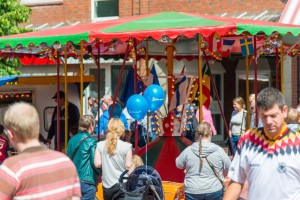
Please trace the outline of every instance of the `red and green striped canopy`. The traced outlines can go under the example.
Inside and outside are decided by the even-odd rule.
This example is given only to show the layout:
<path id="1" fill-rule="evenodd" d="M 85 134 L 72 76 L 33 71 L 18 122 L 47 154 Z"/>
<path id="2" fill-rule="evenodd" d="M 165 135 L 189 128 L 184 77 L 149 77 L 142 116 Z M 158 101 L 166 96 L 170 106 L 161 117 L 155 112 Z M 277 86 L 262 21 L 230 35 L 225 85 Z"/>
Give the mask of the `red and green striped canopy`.
<path id="1" fill-rule="evenodd" d="M 276 32 L 282 35 L 290 34 L 294 36 L 299 36 L 300 32 L 300 26 L 282 24 L 269 22 L 218 17 L 197 14 L 192 14 L 177 12 L 166 12 L 164 13 L 152 14 L 136 16 L 114 20 L 84 24 L 48 30 L 39 31 L 2 37 L 0 39 L 0 47 L 1 49 L 8 46 L 14 48 L 19 45 L 26 47 L 29 45 L 34 46 L 38 46 L 42 44 L 46 44 L 50 46 L 57 42 L 63 45 L 69 42 L 76 44 L 80 43 L 80 41 L 84 41 L 87 43 L 93 43 L 96 39 L 100 39 L 106 42 L 113 40 L 117 38 L 122 41 L 126 41 L 131 37 L 135 38 L 139 40 L 143 40 L 148 37 L 158 39 L 165 35 L 169 36 L 171 38 L 175 38 L 181 35 L 191 38 L 199 33 L 205 36 L 209 36 L 213 33 L 217 33 L 221 36 L 248 34 L 252 35 L 261 34 L 271 35 L 272 33 Z"/>

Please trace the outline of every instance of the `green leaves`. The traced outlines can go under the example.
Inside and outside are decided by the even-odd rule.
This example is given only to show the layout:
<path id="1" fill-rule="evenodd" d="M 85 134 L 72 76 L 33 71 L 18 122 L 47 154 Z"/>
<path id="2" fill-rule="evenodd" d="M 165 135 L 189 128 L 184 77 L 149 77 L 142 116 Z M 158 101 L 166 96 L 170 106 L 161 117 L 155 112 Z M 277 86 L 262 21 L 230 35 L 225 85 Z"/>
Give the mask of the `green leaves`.
<path id="1" fill-rule="evenodd" d="M 31 13 L 31 8 L 21 5 L 17 1 L 13 0 L 0 0 L 0 36 L 15 34 L 20 33 L 20 29 L 18 26 L 19 23 L 23 23 L 27 21 L 28 21 L 28 17 Z"/>
<path id="2" fill-rule="evenodd" d="M 2 76 L 13 75 L 17 75 L 21 74 L 19 70 L 16 69 L 21 66 L 21 64 L 18 58 L 12 59 L 8 58 L 4 59 L 5 58 L 0 58 L 0 77 Z"/>
<path id="3" fill-rule="evenodd" d="M 22 23 L 27 22 L 31 13 L 31 8 L 25 6 L 20 4 L 18 1 L 14 0 L 0 0 L 0 36 L 2 36 L 22 33 L 31 31 L 30 29 L 26 29 L 21 27 L 18 27 L 18 24 Z M 21 66 L 21 64 L 18 58 L 0 58 L 0 76 L 11 75 L 19 75 L 20 73 L 21 72 L 16 69 Z"/>

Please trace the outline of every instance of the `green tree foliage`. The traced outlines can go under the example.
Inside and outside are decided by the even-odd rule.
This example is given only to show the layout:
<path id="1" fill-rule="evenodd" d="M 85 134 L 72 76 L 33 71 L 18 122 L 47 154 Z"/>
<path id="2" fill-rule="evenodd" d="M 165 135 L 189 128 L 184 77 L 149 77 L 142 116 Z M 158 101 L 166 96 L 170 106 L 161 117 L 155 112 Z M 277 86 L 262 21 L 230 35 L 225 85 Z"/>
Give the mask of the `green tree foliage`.
<path id="1" fill-rule="evenodd" d="M 20 27 L 19 28 L 17 24 L 27 22 L 31 13 L 31 9 L 25 6 L 20 4 L 19 1 L 15 0 L 0 0 L 0 36 L 10 35 L 15 34 L 27 32 L 31 31 L 31 30 Z M 16 75 L 21 73 L 16 69 L 21 66 L 19 59 L 7 58 L 0 58 L 0 76 L 9 75 Z"/>

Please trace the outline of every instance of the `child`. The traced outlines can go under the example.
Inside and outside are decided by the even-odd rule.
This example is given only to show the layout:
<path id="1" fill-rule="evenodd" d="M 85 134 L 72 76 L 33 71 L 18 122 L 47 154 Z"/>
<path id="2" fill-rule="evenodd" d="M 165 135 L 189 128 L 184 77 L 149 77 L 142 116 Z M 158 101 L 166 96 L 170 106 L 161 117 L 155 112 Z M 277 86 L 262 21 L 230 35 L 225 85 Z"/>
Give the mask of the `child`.
<path id="1" fill-rule="evenodd" d="M 133 155 L 132 158 L 132 163 L 131 167 L 129 171 L 131 172 L 135 170 L 134 169 L 140 166 L 144 165 L 143 161 L 141 157 L 137 155 Z"/>
<path id="2" fill-rule="evenodd" d="M 300 130 L 299 121 L 299 117 L 300 117 L 298 112 L 297 109 L 293 108 L 290 108 L 288 112 L 288 114 L 286 120 L 285 120 L 288 126 L 291 130 L 296 131 L 294 132 L 300 131 L 299 128 Z"/>

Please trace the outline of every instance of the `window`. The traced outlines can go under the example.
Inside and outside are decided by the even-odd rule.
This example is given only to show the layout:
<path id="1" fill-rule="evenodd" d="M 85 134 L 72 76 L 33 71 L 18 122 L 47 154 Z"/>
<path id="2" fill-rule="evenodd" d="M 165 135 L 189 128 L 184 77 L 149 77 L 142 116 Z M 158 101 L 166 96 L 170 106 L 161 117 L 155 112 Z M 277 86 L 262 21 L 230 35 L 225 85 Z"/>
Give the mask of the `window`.
<path id="1" fill-rule="evenodd" d="M 246 102 L 246 75 L 244 74 L 239 74 L 238 77 L 238 94 L 237 96 L 243 97 Z M 257 76 L 257 80 L 258 92 L 259 92 L 263 89 L 270 86 L 270 79 L 268 74 L 258 74 Z M 251 74 L 249 76 L 248 74 L 249 88 L 249 93 L 254 93 L 254 87 L 255 83 L 254 76 L 255 75 Z"/>
<path id="2" fill-rule="evenodd" d="M 42 0 L 44 1 L 38 0 L 21 0 L 20 3 L 24 5 L 31 6 L 36 5 L 40 5 L 55 4 L 62 4 L 63 2 L 63 0 Z"/>
<path id="3" fill-rule="evenodd" d="M 92 15 L 94 19 L 101 18 L 114 18 L 119 16 L 119 1 L 117 0 L 93 0 L 92 8 L 93 14 L 94 15 Z"/>

